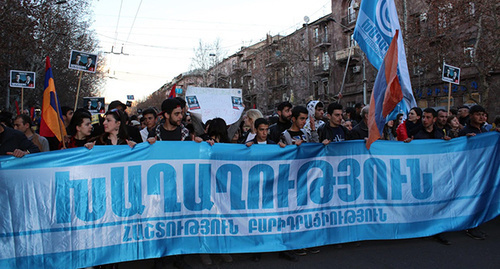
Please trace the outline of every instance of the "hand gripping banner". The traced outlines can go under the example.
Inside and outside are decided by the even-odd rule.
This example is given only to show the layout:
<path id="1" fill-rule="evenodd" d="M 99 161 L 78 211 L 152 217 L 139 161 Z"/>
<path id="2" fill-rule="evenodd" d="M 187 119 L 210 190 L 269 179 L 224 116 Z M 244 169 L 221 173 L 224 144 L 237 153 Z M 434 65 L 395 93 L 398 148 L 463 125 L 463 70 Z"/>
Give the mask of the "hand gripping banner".
<path id="1" fill-rule="evenodd" d="M 469 138 L 464 137 L 451 140 L 420 140 L 407 143 L 388 141 L 376 141 L 368 152 L 363 141 L 350 141 L 328 144 L 306 144 L 281 148 L 276 145 L 254 145 L 248 148 L 244 145 L 183 142 L 158 142 L 152 145 L 141 143 L 132 149 L 127 146 L 96 146 L 91 150 L 80 148 L 28 155 L 22 158 L 7 157 L 0 159 L 0 268 L 79 268 L 108 263 L 191 253 L 234 253 L 278 251 L 364 240 L 412 238 L 475 227 L 499 215 L 500 192 L 499 188 L 500 174 L 499 133 L 494 132 Z"/>

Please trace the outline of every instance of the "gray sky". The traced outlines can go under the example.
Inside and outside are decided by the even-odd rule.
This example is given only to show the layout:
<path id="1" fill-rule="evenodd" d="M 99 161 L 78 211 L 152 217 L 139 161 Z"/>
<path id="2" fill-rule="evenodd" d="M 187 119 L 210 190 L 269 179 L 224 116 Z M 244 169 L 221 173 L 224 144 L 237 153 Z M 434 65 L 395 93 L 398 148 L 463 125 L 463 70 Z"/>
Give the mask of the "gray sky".
<path id="1" fill-rule="evenodd" d="M 109 52 L 114 45 L 114 52 L 120 53 L 123 45 L 123 52 L 129 55 L 120 55 L 106 54 L 106 70 L 109 70 L 107 82 L 102 92 L 107 103 L 116 99 L 126 101 L 126 95 L 135 95 L 136 100 L 145 97 L 179 74 L 188 71 L 194 51 L 201 39 L 205 43 L 212 43 L 219 37 L 222 46 L 230 56 L 242 46 L 248 46 L 265 38 L 266 34 L 288 34 L 301 27 L 304 22 L 304 16 L 308 16 L 313 21 L 331 12 L 331 0 L 253 0 L 249 1 L 237 0 L 190 1 L 130 0 L 94 0 L 94 28 L 97 32 L 100 43 L 100 51 Z"/>

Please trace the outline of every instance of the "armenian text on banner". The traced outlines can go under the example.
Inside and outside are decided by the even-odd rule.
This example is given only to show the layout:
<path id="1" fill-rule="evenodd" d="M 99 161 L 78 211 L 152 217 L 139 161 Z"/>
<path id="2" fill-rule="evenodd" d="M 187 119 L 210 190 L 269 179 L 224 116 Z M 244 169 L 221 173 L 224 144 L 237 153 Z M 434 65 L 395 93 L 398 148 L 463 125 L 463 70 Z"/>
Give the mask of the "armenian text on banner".
<path id="1" fill-rule="evenodd" d="M 7 157 L 0 159 L 0 268 L 79 268 L 108 263 L 188 253 L 236 253 L 277 251 L 364 240 L 412 238 L 474 227 L 499 215 L 500 209 L 499 133 L 494 132 L 469 138 L 463 137 L 450 140 L 418 140 L 408 143 L 377 141 L 367 150 L 363 141 L 350 141 L 328 144 L 304 144 L 300 146 L 255 145 L 249 148 L 243 145 L 184 142 L 158 142 L 152 145 L 141 143 L 132 149 L 127 146 L 96 146 L 91 150 L 79 148 L 28 155 L 22 158 Z"/>

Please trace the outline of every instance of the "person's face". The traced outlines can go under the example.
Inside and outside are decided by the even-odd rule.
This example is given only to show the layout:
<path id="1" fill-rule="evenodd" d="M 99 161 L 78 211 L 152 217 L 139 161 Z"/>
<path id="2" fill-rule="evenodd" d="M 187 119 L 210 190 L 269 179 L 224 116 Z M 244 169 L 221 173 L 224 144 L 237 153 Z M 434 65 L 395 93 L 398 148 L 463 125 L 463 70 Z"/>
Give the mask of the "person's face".
<path id="1" fill-rule="evenodd" d="M 342 110 L 338 109 L 334 109 L 331 115 L 328 115 L 330 123 L 333 127 L 338 127 L 342 122 Z"/>
<path id="2" fill-rule="evenodd" d="M 14 128 L 15 129 L 20 131 L 24 133 L 26 132 L 29 127 L 29 125 L 28 124 L 24 124 L 21 118 L 16 118 L 18 119 L 15 119 L 13 124 Z"/>
<path id="3" fill-rule="evenodd" d="M 192 116 L 188 115 L 186 117 L 186 123 L 189 124 L 191 123 L 191 117 Z"/>
<path id="4" fill-rule="evenodd" d="M 144 115 L 145 120 L 144 121 L 147 128 L 149 129 L 153 128 L 156 124 L 156 119 L 153 114 L 148 114 Z"/>
<path id="5" fill-rule="evenodd" d="M 484 112 L 476 112 L 470 115 L 470 119 L 471 123 L 475 123 L 476 125 L 480 125 L 484 124 L 485 120 Z"/>
<path id="6" fill-rule="evenodd" d="M 440 111 L 439 110 L 438 115 L 437 121 L 440 126 L 442 126 L 446 125 L 447 120 L 448 116 L 448 113 L 444 111 Z"/>
<path id="7" fill-rule="evenodd" d="M 316 120 L 320 120 L 323 119 L 324 111 L 324 107 L 321 107 L 317 106 L 315 110 L 315 118 Z"/>
<path id="8" fill-rule="evenodd" d="M 31 79 L 31 77 L 30 76 L 26 76 L 26 80 L 28 83 Z"/>
<path id="9" fill-rule="evenodd" d="M 81 60 L 81 56 L 76 56 L 76 60 L 75 58 L 76 62 L 79 62 Z"/>
<path id="10" fill-rule="evenodd" d="M 87 58 L 87 62 L 88 64 L 92 64 L 93 61 L 92 58 Z"/>
<path id="11" fill-rule="evenodd" d="M 427 128 L 431 126 L 435 123 L 436 119 L 436 118 L 433 117 L 432 113 L 423 112 L 422 125 L 425 127 L 423 128 Z"/>
<path id="12" fill-rule="evenodd" d="M 402 123 L 403 119 L 403 116 L 400 116 L 398 119 L 398 124 Z"/>
<path id="13" fill-rule="evenodd" d="M 453 118 L 450 122 L 451 127 L 455 129 L 459 128 L 460 126 L 460 125 L 459 121 L 457 117 Z"/>
<path id="14" fill-rule="evenodd" d="M 87 104 L 89 108 L 91 105 L 91 101 L 87 101 L 89 102 Z"/>
<path id="15" fill-rule="evenodd" d="M 420 119 L 420 116 L 417 115 L 415 111 L 415 110 L 412 109 L 412 111 L 411 109 L 408 115 L 408 120 L 415 123 L 416 122 Z"/>
<path id="16" fill-rule="evenodd" d="M 285 107 L 282 111 L 278 111 L 278 115 L 280 116 L 280 120 L 283 122 L 287 122 L 291 120 L 291 114 L 292 116 L 291 108 L 289 107 Z"/>
<path id="17" fill-rule="evenodd" d="M 298 128 L 301 129 L 303 128 L 306 122 L 308 115 L 304 113 L 300 113 L 298 117 L 296 118 L 294 118 L 292 117 L 293 124 Z"/>
<path id="18" fill-rule="evenodd" d="M 387 126 L 391 128 L 394 126 L 394 120 L 391 120 L 387 122 Z"/>
<path id="19" fill-rule="evenodd" d="M 180 126 L 182 121 L 183 116 L 182 113 L 182 109 L 179 107 L 178 107 L 174 109 L 170 115 L 166 113 L 165 114 L 165 115 L 170 124 L 174 126 Z"/>
<path id="20" fill-rule="evenodd" d="M 20 80 L 20 75 L 18 74 L 17 73 L 16 78 L 17 81 Z"/>
<path id="21" fill-rule="evenodd" d="M 469 113 L 469 109 L 467 108 L 460 108 L 458 111 L 458 116 L 464 118 L 462 117 L 466 117 Z"/>
<path id="22" fill-rule="evenodd" d="M 251 118 L 247 117 L 245 117 L 244 120 L 244 126 L 248 126 L 250 130 L 251 128 L 252 130 L 251 126 L 253 126 L 253 120 Z"/>
<path id="23" fill-rule="evenodd" d="M 72 110 L 68 110 L 65 116 L 67 122 L 70 122 L 74 114 L 74 111 Z"/>
<path id="24" fill-rule="evenodd" d="M 345 127 L 350 131 L 351 131 L 353 127 L 352 125 L 352 121 L 347 121 L 344 123 L 344 127 Z"/>
<path id="25" fill-rule="evenodd" d="M 103 123 L 104 129 L 105 132 L 107 133 L 118 132 L 121 122 L 116 120 L 113 115 L 107 115 Z"/>
<path id="26" fill-rule="evenodd" d="M 92 128 L 91 120 L 88 118 L 84 118 L 82 123 L 81 124 L 76 126 L 76 131 L 82 135 L 86 136 L 90 136 L 93 126 Z"/>
<path id="27" fill-rule="evenodd" d="M 260 124 L 257 129 L 256 131 L 257 141 L 262 142 L 267 140 L 268 133 L 268 129 L 269 125 L 264 124 Z"/>

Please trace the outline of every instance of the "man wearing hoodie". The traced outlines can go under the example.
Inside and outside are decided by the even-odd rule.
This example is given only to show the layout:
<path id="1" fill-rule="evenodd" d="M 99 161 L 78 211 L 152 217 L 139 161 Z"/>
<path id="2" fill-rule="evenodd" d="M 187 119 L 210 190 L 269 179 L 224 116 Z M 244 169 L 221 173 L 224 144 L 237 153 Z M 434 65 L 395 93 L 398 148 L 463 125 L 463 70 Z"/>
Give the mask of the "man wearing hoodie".
<path id="1" fill-rule="evenodd" d="M 304 129 L 307 130 L 310 134 L 311 130 L 310 118 L 313 117 L 315 121 L 315 125 L 316 129 L 317 129 L 324 125 L 326 123 L 323 121 L 324 109 L 324 104 L 320 101 L 316 100 L 312 100 L 307 103 L 306 107 L 308 111 L 308 116 Z"/>

